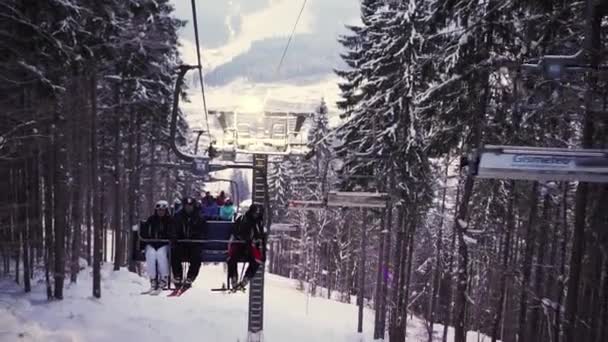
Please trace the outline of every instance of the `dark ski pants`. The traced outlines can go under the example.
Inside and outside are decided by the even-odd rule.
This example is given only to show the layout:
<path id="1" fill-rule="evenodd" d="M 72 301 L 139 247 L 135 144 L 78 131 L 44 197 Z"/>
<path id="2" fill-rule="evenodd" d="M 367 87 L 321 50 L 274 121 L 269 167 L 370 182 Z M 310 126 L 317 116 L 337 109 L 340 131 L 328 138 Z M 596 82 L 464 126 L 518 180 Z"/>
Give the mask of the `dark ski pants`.
<path id="1" fill-rule="evenodd" d="M 201 246 L 196 244 L 188 243 L 178 243 L 172 252 L 171 259 L 173 273 L 176 279 L 181 279 L 183 276 L 183 271 L 182 262 L 187 262 L 190 263 L 186 277 L 193 282 L 198 275 L 201 264 Z"/>
<path id="2" fill-rule="evenodd" d="M 252 244 L 244 243 L 234 243 L 230 245 L 228 253 L 228 274 L 229 278 L 238 277 L 237 261 L 245 257 L 248 263 L 248 265 L 244 276 L 249 279 L 253 278 L 263 260 L 262 254 L 259 248 Z"/>

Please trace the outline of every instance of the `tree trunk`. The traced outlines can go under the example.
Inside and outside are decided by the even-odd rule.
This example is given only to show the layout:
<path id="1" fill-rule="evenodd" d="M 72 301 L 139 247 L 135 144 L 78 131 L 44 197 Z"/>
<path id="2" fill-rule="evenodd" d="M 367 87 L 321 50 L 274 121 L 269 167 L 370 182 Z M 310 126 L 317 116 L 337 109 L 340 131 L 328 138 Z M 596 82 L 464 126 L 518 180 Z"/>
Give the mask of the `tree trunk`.
<path id="1" fill-rule="evenodd" d="M 368 222 L 369 222 L 368 215 L 362 209 L 362 214 L 363 218 L 361 228 L 360 254 L 359 261 L 359 275 L 358 304 L 359 308 L 358 313 L 358 325 L 357 332 L 362 334 L 363 330 L 363 314 L 365 295 L 365 284 L 366 262 L 366 253 L 367 237 L 366 230 L 369 225 Z"/>
<path id="2" fill-rule="evenodd" d="M 393 215 L 392 216 L 393 209 L 392 202 L 389 202 L 386 212 L 386 232 L 384 236 L 385 242 L 385 249 L 383 257 L 383 263 L 384 267 L 383 272 L 383 282 L 381 298 L 383 299 L 380 308 L 381 312 L 380 323 L 380 329 L 381 334 L 380 338 L 384 338 L 386 330 L 387 303 L 390 295 L 388 286 L 390 265 L 389 264 L 391 255 L 392 237 Z M 391 174 L 389 184 L 393 183 L 392 171 Z"/>
<path id="3" fill-rule="evenodd" d="M 608 222 L 608 216 L 605 212 L 606 207 L 605 203 L 608 203 L 608 183 L 598 193 L 590 222 L 593 246 L 591 257 L 588 263 L 588 267 L 591 279 L 588 282 L 592 289 L 587 301 L 588 333 L 587 341 L 595 341 L 600 333 L 598 326 L 602 322 L 600 321 L 601 313 L 601 304 L 603 293 L 602 283 L 605 258 L 602 249 L 602 242 L 606 242 L 605 222 Z"/>
<path id="4" fill-rule="evenodd" d="M 54 146 L 55 158 L 55 194 L 54 198 L 55 218 L 55 253 L 54 276 L 55 280 L 54 297 L 59 300 L 63 299 L 63 288 L 65 273 L 65 234 L 67 222 L 67 205 L 69 198 L 67 195 L 68 191 L 67 166 L 67 155 L 66 138 L 65 134 L 66 130 L 66 124 L 65 119 L 60 117 L 59 113 L 56 114 L 54 129 L 55 142 Z"/>
<path id="5" fill-rule="evenodd" d="M 597 340 L 593 342 L 602 342 L 608 340 L 608 260 L 604 257 L 603 270 L 603 286 L 602 284 L 603 294 L 601 304 L 601 314 L 599 324 L 600 329 Z"/>
<path id="6" fill-rule="evenodd" d="M 526 231 L 526 246 L 523 264 L 520 300 L 518 331 L 518 342 L 524 342 L 526 339 L 526 322 L 528 307 L 528 297 L 534 251 L 534 247 L 536 239 L 536 228 L 535 224 L 538 206 L 537 201 L 537 193 L 538 183 L 534 182 L 532 186 L 532 191 L 530 197 L 530 209 Z"/>
<path id="7" fill-rule="evenodd" d="M 557 253 L 561 246 L 560 239 L 560 230 L 561 226 L 559 205 L 552 213 L 553 219 L 553 224 L 550 254 L 548 264 L 553 272 L 547 272 L 547 277 L 545 284 L 544 293 L 553 301 L 557 304 L 557 295 L 553 289 L 555 288 L 560 281 L 562 275 L 560 274 L 557 259 Z M 558 336 L 554 336 L 554 329 L 555 323 L 559 316 L 559 312 L 552 306 L 550 314 L 547 318 L 549 320 L 547 329 L 548 341 L 557 341 Z M 561 238 L 566 239 L 563 235 Z"/>
<path id="8" fill-rule="evenodd" d="M 118 112 L 114 113 L 115 117 L 114 122 L 114 140 L 113 163 L 113 177 L 114 183 L 113 196 L 113 217 L 114 239 L 114 271 L 118 271 L 122 265 L 124 265 L 123 259 L 122 218 L 121 194 L 122 190 L 121 185 L 120 159 L 122 144 L 121 145 L 120 127 L 120 117 Z"/>
<path id="9" fill-rule="evenodd" d="M 76 283 L 79 270 L 79 262 L 81 247 L 82 211 L 82 198 L 81 194 L 83 186 L 82 175 L 83 171 L 82 134 L 80 117 L 78 108 L 72 108 L 73 116 L 71 126 L 73 146 L 72 173 L 72 187 L 71 191 L 72 195 L 72 242 L 71 246 L 70 279 L 70 283 Z M 76 94 L 81 88 L 81 83 L 80 78 L 75 83 L 77 89 L 73 89 Z M 74 107 L 80 107 L 83 102 L 79 100 L 74 104 Z"/>
<path id="10" fill-rule="evenodd" d="M 508 270 L 511 247 L 511 235 L 514 229 L 515 224 L 514 219 L 514 200 L 516 195 L 515 182 L 511 181 L 509 186 L 510 190 L 508 197 L 509 198 L 505 220 L 506 224 L 505 231 L 505 235 L 503 247 L 502 264 L 502 270 L 500 282 L 500 292 L 499 299 L 496 306 L 492 335 L 492 342 L 496 342 L 499 337 L 502 341 L 504 338 L 501 332 L 503 331 L 503 312 L 506 305 L 507 282 L 509 277 L 508 274 Z"/>
<path id="11" fill-rule="evenodd" d="M 156 144 L 156 140 L 152 140 L 150 144 L 150 160 L 149 162 L 152 166 L 149 168 L 150 176 L 147 188 L 146 197 L 146 204 L 148 209 L 154 208 L 155 190 L 161 184 L 157 184 L 156 175 L 156 168 L 154 165 L 156 162 L 156 149 L 157 145 Z M 157 134 L 155 128 L 153 128 L 153 134 Z M 167 200 L 171 200 L 169 197 Z"/>
<path id="12" fill-rule="evenodd" d="M 440 220 L 438 224 L 438 232 L 436 245 L 435 268 L 433 275 L 432 293 L 429 300 L 429 306 L 427 316 L 429 320 L 428 333 L 428 342 L 433 342 L 433 336 L 435 317 L 435 312 L 438 302 L 438 296 L 441 284 L 442 272 L 442 261 L 443 239 L 443 228 L 447 193 L 447 189 L 449 166 L 449 154 L 446 159 L 445 171 L 443 185 L 444 183 L 440 213 Z"/>
<path id="13" fill-rule="evenodd" d="M 561 216 L 562 220 L 561 225 L 563 231 L 562 235 L 563 235 L 560 260 L 560 278 L 556 285 L 557 306 L 554 329 L 554 335 L 557 341 L 560 341 L 560 334 L 562 330 L 562 319 L 561 314 L 563 310 L 562 303 L 563 305 L 563 298 L 565 282 L 564 278 L 566 275 L 566 261 L 569 236 L 568 231 L 568 216 L 567 212 L 568 208 L 568 183 L 562 183 L 563 189 L 563 193 L 561 207 Z"/>
<path id="14" fill-rule="evenodd" d="M 454 221 L 453 231 L 458 240 L 458 264 L 455 305 L 454 326 L 455 324 L 455 342 L 466 342 L 466 329 L 465 325 L 467 296 L 468 272 L 468 248 L 464 239 L 464 232 L 466 228 L 460 225 L 460 222 L 465 222 L 468 214 L 468 204 L 472 195 L 474 183 L 473 175 L 469 173 L 466 178 L 464 186 L 463 195 L 458 208 L 458 213 Z"/>
<path id="15" fill-rule="evenodd" d="M 381 312 L 382 303 L 384 299 L 383 296 L 383 288 L 384 284 L 383 279 L 383 271 L 386 266 L 384 263 L 384 252 L 386 248 L 386 227 L 385 214 L 384 210 L 381 214 L 381 230 L 379 236 L 380 244 L 378 254 L 378 264 L 376 278 L 376 285 L 374 305 L 375 312 L 374 323 L 374 339 L 379 339 L 383 337 L 385 331 L 381 331 L 381 326 L 380 319 L 382 315 Z"/>
<path id="16" fill-rule="evenodd" d="M 418 210 L 417 203 L 418 199 L 416 193 L 414 201 L 411 222 L 409 231 L 408 236 L 408 242 L 407 269 L 405 287 L 404 304 L 404 313 L 405 321 L 403 334 L 407 339 L 407 318 L 409 303 L 409 297 L 412 277 L 411 272 L 413 261 L 414 240 L 418 222 Z"/>
<path id="17" fill-rule="evenodd" d="M 92 184 L 90 184 L 86 187 L 85 198 L 85 210 L 86 234 L 86 259 L 88 265 L 92 265 L 92 237 L 93 225 L 92 218 L 92 197 L 96 195 L 92 192 L 91 188 Z M 87 170 L 89 175 L 89 183 L 91 183 L 92 179 L 92 171 L 90 165 Z M 89 141 L 91 139 L 89 135 Z"/>
<path id="18" fill-rule="evenodd" d="M 137 115 L 137 120 L 135 120 L 133 111 L 131 111 L 130 115 L 128 135 L 128 143 L 127 160 L 128 168 L 127 172 L 128 186 L 128 201 L 127 206 L 128 210 L 127 215 L 128 226 L 127 235 L 125 239 L 127 242 L 128 270 L 131 272 L 136 272 L 136 263 L 134 259 L 130 257 L 131 253 L 133 235 L 131 230 L 135 222 L 135 214 L 137 210 L 136 186 L 135 155 L 135 127 L 139 122 L 139 115 Z"/>
<path id="19" fill-rule="evenodd" d="M 97 83 L 94 71 L 91 75 L 90 86 L 91 117 L 90 121 L 91 125 L 91 143 L 91 182 L 93 226 L 93 286 L 92 293 L 95 298 L 101 298 L 101 277 L 100 273 L 101 267 L 103 247 L 103 213 L 101 210 L 101 204 L 103 201 L 103 194 L 102 190 L 99 186 L 100 181 L 98 160 L 99 156 L 97 149 Z"/>
<path id="20" fill-rule="evenodd" d="M 18 171 L 15 165 L 17 163 L 13 162 L 8 166 L 10 167 L 9 180 L 11 197 L 10 198 L 11 203 L 10 218 L 10 225 L 11 237 L 9 245 L 12 250 L 13 250 L 15 266 L 15 283 L 20 284 L 21 243 L 20 240 L 21 236 L 20 232 L 19 213 L 18 214 L 19 209 L 18 202 L 19 198 L 18 191 L 19 191 L 18 184 Z"/>
<path id="21" fill-rule="evenodd" d="M 30 292 L 31 288 L 30 275 L 31 275 L 30 254 L 30 221 L 28 215 L 28 208 L 30 204 L 29 197 L 31 189 L 28 185 L 29 180 L 28 175 L 29 161 L 30 157 L 28 155 L 25 160 L 21 163 L 22 167 L 19 173 L 19 183 L 18 181 L 19 188 L 17 202 L 18 208 L 18 221 L 21 228 L 21 235 L 23 259 L 23 279 L 25 292 Z"/>
<path id="22" fill-rule="evenodd" d="M 454 276 L 453 274 L 454 262 L 456 251 L 456 240 L 457 234 L 453 231 L 452 235 L 452 239 L 450 249 L 451 252 L 448 264 L 448 274 L 446 287 L 447 291 L 445 314 L 446 318 L 444 322 L 444 327 L 442 337 L 442 342 L 447 342 L 448 328 L 449 325 L 453 325 L 454 318 L 453 317 L 453 286 L 452 284 Z M 460 203 L 460 183 L 457 188 L 456 203 Z"/>
<path id="23" fill-rule="evenodd" d="M 403 326 L 405 320 L 401 313 L 402 307 L 400 304 L 403 293 L 401 278 L 402 270 L 404 238 L 405 233 L 404 228 L 404 208 L 402 206 L 398 208 L 398 216 L 397 223 L 399 226 L 399 230 L 397 233 L 396 247 L 393 265 L 394 265 L 393 279 L 390 312 L 389 339 L 390 342 L 401 342 L 406 338 L 402 335 L 403 331 Z"/>
<path id="24" fill-rule="evenodd" d="M 565 342 L 574 342 L 576 338 L 579 287 L 582 261 L 585 251 L 585 237 L 586 213 L 589 188 L 589 183 L 579 182 L 576 192 L 573 241 L 568 278 L 565 317 Z M 596 66 L 600 63 L 601 37 L 601 26 L 602 16 L 599 10 L 597 2 L 593 0 L 587 0 L 586 18 L 587 22 L 586 29 L 585 45 L 590 56 L 590 66 Z M 592 108 L 594 93 L 597 81 L 597 74 L 592 72 L 589 76 L 584 100 L 585 106 L 585 115 L 583 121 L 582 148 L 588 149 L 593 147 L 594 126 Z"/>
<path id="25" fill-rule="evenodd" d="M 542 300 L 544 297 L 543 289 L 544 277 L 544 270 L 545 266 L 544 262 L 545 256 L 545 250 L 547 247 L 547 238 L 540 237 L 538 243 L 538 250 L 536 262 L 536 268 L 534 284 L 534 303 L 531 314 L 529 336 L 528 341 L 536 341 L 541 340 L 542 333 L 546 329 L 541 324 L 543 303 Z M 541 215 L 541 232 L 548 232 L 549 228 L 548 222 L 549 218 L 550 203 L 551 199 L 550 195 L 547 193 L 544 197 L 542 214 Z"/>
<path id="26" fill-rule="evenodd" d="M 41 161 L 39 166 L 44 172 L 44 193 L 45 239 L 44 248 L 45 270 L 45 275 L 47 295 L 47 299 L 51 300 L 54 298 L 51 274 L 51 269 L 54 264 L 54 259 L 52 246 L 54 245 L 53 231 L 55 223 L 53 219 L 55 210 L 53 197 L 54 191 L 54 181 L 55 155 L 53 151 L 53 147 L 54 143 L 49 143 L 47 146 L 45 155 L 40 157 Z M 52 137 L 53 133 L 51 129 L 48 134 Z"/>

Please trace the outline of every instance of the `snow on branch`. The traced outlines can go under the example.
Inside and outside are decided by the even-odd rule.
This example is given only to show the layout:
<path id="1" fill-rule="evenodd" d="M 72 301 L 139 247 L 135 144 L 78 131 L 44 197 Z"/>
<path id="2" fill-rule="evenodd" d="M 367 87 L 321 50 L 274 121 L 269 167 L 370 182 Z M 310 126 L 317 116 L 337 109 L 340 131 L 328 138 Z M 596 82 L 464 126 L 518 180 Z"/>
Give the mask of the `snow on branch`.
<path id="1" fill-rule="evenodd" d="M 433 97 L 437 93 L 457 82 L 462 79 L 462 75 L 454 74 L 447 80 L 442 83 L 436 85 L 431 87 L 424 92 L 417 96 L 416 101 L 418 103 L 423 103 L 427 101 Z"/>

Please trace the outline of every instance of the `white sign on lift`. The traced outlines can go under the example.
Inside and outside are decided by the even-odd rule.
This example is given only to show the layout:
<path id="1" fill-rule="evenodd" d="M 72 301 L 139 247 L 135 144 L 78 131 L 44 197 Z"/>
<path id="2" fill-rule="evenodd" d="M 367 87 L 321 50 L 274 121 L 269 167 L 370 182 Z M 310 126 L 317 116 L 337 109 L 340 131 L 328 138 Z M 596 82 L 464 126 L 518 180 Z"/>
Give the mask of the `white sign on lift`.
<path id="1" fill-rule="evenodd" d="M 272 223 L 270 230 L 272 232 L 278 232 L 276 231 L 285 232 L 293 232 L 297 231 L 298 227 L 296 224 L 286 223 Z"/>
<path id="2" fill-rule="evenodd" d="M 200 176 L 204 176 L 208 174 L 209 172 L 209 159 L 207 158 L 195 158 L 192 162 L 192 172 L 196 175 Z"/>
<path id="3" fill-rule="evenodd" d="M 325 206 L 324 202 L 320 201 L 308 200 L 289 200 L 288 203 L 288 210 L 292 210 L 315 211 L 320 211 L 325 210 Z"/>
<path id="4" fill-rule="evenodd" d="M 547 181 L 574 181 L 608 183 L 608 150 L 549 148 L 510 146 L 500 146 L 488 145 L 483 147 L 476 156 L 476 160 L 471 161 L 475 167 L 474 174 L 478 178 Z"/>
<path id="5" fill-rule="evenodd" d="M 327 205 L 333 207 L 348 207 L 371 208 L 385 208 L 389 197 L 387 193 L 365 192 L 328 192 Z"/>

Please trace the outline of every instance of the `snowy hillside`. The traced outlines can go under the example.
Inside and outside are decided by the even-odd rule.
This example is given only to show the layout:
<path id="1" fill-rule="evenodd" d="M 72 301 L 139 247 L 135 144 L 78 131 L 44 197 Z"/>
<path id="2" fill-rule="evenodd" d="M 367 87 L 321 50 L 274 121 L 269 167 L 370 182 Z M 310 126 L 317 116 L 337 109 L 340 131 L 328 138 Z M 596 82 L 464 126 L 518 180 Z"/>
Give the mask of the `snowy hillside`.
<path id="1" fill-rule="evenodd" d="M 247 322 L 247 294 L 222 294 L 209 291 L 225 279 L 222 266 L 204 266 L 194 288 L 179 298 L 155 297 L 138 294 L 148 286 L 146 279 L 125 271 L 113 272 L 107 264 L 102 273 L 102 296 L 100 300 L 93 299 L 90 293 L 90 274 L 81 274 L 78 284 L 69 287 L 64 301 L 47 303 L 43 286 L 37 286 L 31 294 L 22 295 L 22 290 L 7 279 L 0 281 L 0 342 L 22 341 L 74 342 L 131 341 L 161 342 L 178 341 L 245 341 Z M 360 337 L 356 332 L 357 306 L 318 298 L 310 298 L 295 288 L 295 281 L 268 274 L 266 292 L 264 341 L 275 342 L 280 341 L 300 342 L 323 341 L 349 342 L 372 341 L 373 311 L 365 311 L 364 335 Z M 421 321 L 414 319 L 408 328 L 409 341 L 426 341 L 426 331 Z M 478 341 L 476 334 L 469 334 L 470 341 Z"/>

